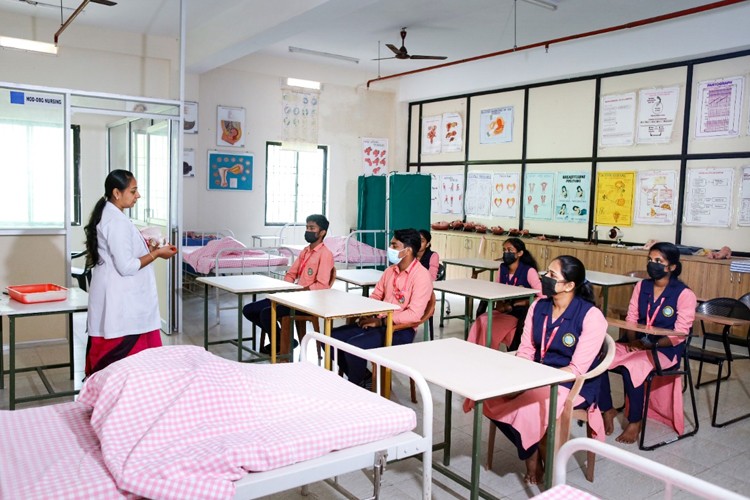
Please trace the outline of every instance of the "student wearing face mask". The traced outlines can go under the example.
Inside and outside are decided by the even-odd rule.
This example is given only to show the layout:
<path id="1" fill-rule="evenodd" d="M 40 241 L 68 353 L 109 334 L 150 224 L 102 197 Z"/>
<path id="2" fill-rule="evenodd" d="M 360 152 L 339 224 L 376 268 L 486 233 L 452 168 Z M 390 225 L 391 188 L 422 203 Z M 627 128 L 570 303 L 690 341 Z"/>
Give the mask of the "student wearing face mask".
<path id="1" fill-rule="evenodd" d="M 503 255 L 496 281 L 500 283 L 540 290 L 537 294 L 538 298 L 542 296 L 541 290 L 542 286 L 537 270 L 538 266 L 533 256 L 527 249 L 523 241 L 518 238 L 509 238 L 503 244 Z M 509 351 L 516 350 L 520 343 L 525 318 L 528 311 L 529 299 L 518 300 L 496 303 L 493 314 L 492 349 L 498 349 L 501 343 L 507 346 Z M 477 319 L 472 325 L 467 340 L 480 345 L 486 345 L 487 301 L 481 301 L 477 310 Z"/>
<path id="2" fill-rule="evenodd" d="M 597 362 L 607 328 L 607 323 L 601 311 L 595 307 L 591 286 L 585 279 L 585 267 L 576 257 L 564 255 L 558 257 L 549 264 L 547 274 L 541 278 L 542 292 L 547 298 L 536 300 L 531 304 L 525 322 L 521 342 L 516 356 L 570 372 L 578 376 L 590 370 Z M 506 396 L 485 400 L 483 411 L 511 441 L 517 447 L 518 457 L 526 462 L 525 483 L 538 484 L 543 479 L 543 468 L 538 444 L 546 437 L 548 412 L 539 410 L 549 404 L 550 387 L 541 387 Z M 585 383 L 578 397 L 574 402 L 576 408 L 589 407 L 589 424 L 597 436 L 602 436 L 604 428 L 600 413 L 594 404 L 599 393 L 598 383 Z M 572 383 L 558 385 L 557 416 L 560 416 Z M 473 407 L 473 401 L 467 400 L 464 405 L 464 411 L 469 412 Z"/>
<path id="3" fill-rule="evenodd" d="M 420 250 L 417 255 L 417 258 L 424 267 L 429 271 L 432 281 L 436 281 L 439 269 L 439 255 L 431 249 L 431 234 L 428 230 L 421 229 L 419 231 L 421 242 Z"/>
<path id="4" fill-rule="evenodd" d="M 301 285 L 304 290 L 330 289 L 331 272 L 334 267 L 334 260 L 332 252 L 323 244 L 330 223 L 325 216 L 320 214 L 314 214 L 307 217 L 304 237 L 309 246 L 303 249 L 284 277 L 285 281 Z M 269 298 L 246 304 L 243 309 L 243 315 L 250 321 L 257 325 L 270 336 L 271 328 L 271 306 Z M 290 314 L 290 309 L 281 305 L 277 305 L 277 346 L 280 346 L 280 322 L 281 318 Z M 260 349 L 262 353 L 270 354 L 270 343 Z M 293 348 L 299 344 L 293 339 Z"/>
<path id="5" fill-rule="evenodd" d="M 677 278 L 681 272 L 680 253 L 678 248 L 671 243 L 661 242 L 653 245 L 648 253 L 647 270 L 650 278 L 636 284 L 629 305 L 626 321 L 687 333 L 692 329 L 697 303 L 696 294 Z M 647 376 L 655 367 L 652 357 L 652 346 L 656 344 L 660 365 L 664 370 L 680 364 L 685 336 L 655 336 L 628 331 L 617 343 L 615 356 L 610 368 L 620 367 L 626 394 L 628 400 L 627 423 L 616 441 L 623 443 L 634 443 L 639 436 L 644 410 L 644 383 Z M 614 421 L 617 411 L 613 407 L 608 376 L 604 376 L 601 385 L 600 407 L 604 414 L 606 433 L 611 435 L 614 430 Z M 674 398 L 673 405 L 676 413 L 682 414 L 681 377 L 675 377 L 676 390 L 670 392 Z"/>
<path id="6" fill-rule="evenodd" d="M 401 310 L 394 311 L 392 316 L 394 327 L 392 345 L 412 343 L 416 330 L 412 328 L 397 330 L 398 326 L 420 321 L 433 293 L 432 280 L 428 271 L 416 258 L 420 248 L 420 234 L 414 229 L 401 229 L 395 231 L 387 252 L 391 266 L 386 269 L 369 298 L 398 305 Z M 363 349 L 369 349 L 385 346 L 386 314 L 359 318 L 357 323 L 332 329 L 332 337 Z M 366 387 L 371 383 L 372 375 L 369 371 L 365 360 L 344 352 L 339 361 L 339 367 L 353 383 Z"/>

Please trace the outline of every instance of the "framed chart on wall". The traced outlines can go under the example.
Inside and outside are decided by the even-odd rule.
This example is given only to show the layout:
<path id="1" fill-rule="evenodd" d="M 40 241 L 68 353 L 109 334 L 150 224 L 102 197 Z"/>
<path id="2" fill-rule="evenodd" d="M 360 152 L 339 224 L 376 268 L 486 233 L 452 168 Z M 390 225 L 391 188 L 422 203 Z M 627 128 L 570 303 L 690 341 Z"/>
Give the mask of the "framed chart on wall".
<path id="1" fill-rule="evenodd" d="M 238 107 L 217 106 L 217 147 L 236 147 L 241 148 L 245 146 L 245 138 L 246 134 L 245 123 L 245 109 Z"/>
<path id="2" fill-rule="evenodd" d="M 208 153 L 207 169 L 208 175 L 207 186 L 208 190 L 241 191 L 248 191 L 252 190 L 253 173 L 253 163 L 254 159 L 253 154 L 210 151 Z"/>

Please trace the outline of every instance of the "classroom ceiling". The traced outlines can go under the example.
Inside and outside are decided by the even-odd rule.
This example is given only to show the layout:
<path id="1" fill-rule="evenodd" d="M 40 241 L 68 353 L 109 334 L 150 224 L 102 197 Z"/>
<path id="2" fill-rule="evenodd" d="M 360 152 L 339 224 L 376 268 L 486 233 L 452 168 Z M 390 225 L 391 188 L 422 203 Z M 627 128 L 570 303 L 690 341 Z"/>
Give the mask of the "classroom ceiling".
<path id="1" fill-rule="evenodd" d="M 546 0 L 557 5 L 556 11 L 541 7 L 528 0 L 187 0 L 186 58 L 188 72 L 204 72 L 254 54 L 258 54 L 297 61 L 359 70 L 372 76 L 393 74 L 437 64 L 442 61 L 389 59 L 378 62 L 371 59 L 393 55 L 385 44 L 401 45 L 399 33 L 402 27 L 408 27 L 406 46 L 410 54 L 447 56 L 447 62 L 635 21 L 714 2 L 694 0 Z M 110 7 L 91 3 L 75 21 L 71 31 L 78 24 L 156 35 L 177 37 L 179 33 L 179 0 L 118 0 L 118 5 Z M 81 0 L 0 0 L 0 10 L 59 20 L 61 1 L 66 19 Z M 357 59 L 357 63 L 310 53 L 290 53 L 289 46 Z M 53 35 L 39 33 L 38 40 L 51 41 Z M 64 47 L 66 37 L 63 33 L 59 44 Z"/>

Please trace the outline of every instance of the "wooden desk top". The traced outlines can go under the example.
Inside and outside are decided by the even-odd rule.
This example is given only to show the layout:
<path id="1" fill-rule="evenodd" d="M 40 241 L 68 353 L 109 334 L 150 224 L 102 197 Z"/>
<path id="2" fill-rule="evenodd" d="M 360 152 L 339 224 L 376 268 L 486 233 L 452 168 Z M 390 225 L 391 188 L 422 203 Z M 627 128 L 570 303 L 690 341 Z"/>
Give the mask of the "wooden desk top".
<path id="1" fill-rule="evenodd" d="M 302 286 L 282 280 L 263 275 L 252 274 L 254 275 L 238 275 L 211 277 L 200 277 L 195 281 L 236 294 L 257 293 L 267 293 L 279 291 L 286 291 L 302 289 Z"/>
<path id="2" fill-rule="evenodd" d="M 536 294 L 538 291 L 534 289 L 498 283 L 485 280 L 469 279 L 450 279 L 448 280 L 432 282 L 434 291 L 442 291 L 459 295 L 485 300 L 499 300 L 529 297 Z"/>
<path id="3" fill-rule="evenodd" d="M 298 311 L 302 311 L 314 316 L 325 318 L 337 318 L 352 317 L 383 313 L 400 310 L 399 306 L 394 304 L 364 297 L 358 294 L 351 294 L 337 289 L 327 289 L 323 290 L 313 290 L 297 292 L 285 292 L 274 294 L 267 297 L 272 301 L 286 306 Z"/>
<path id="4" fill-rule="evenodd" d="M 66 300 L 60 301 L 25 304 L 9 298 L 10 297 L 2 295 L 0 299 L 0 316 L 26 316 L 39 315 L 85 311 L 88 309 L 88 293 L 78 288 L 69 288 Z"/>
<path id="5" fill-rule="evenodd" d="M 641 279 L 641 278 L 596 271 L 592 271 L 586 270 L 586 280 L 587 278 L 591 284 L 602 286 L 615 286 L 638 283 Z"/>
<path id="6" fill-rule="evenodd" d="M 750 326 L 750 320 L 746 320 L 721 316 L 712 315 L 700 313 L 695 313 L 695 320 L 699 320 L 723 325 L 728 326 Z"/>
<path id="7" fill-rule="evenodd" d="M 495 270 L 499 269 L 500 263 L 499 261 L 479 258 L 445 258 L 441 261 L 448 264 L 487 270 Z"/>
<path id="8" fill-rule="evenodd" d="M 372 269 L 343 269 L 341 270 L 337 270 L 336 279 L 359 286 L 371 286 L 377 284 L 383 274 L 383 271 Z"/>
<path id="9" fill-rule="evenodd" d="M 378 348 L 373 351 L 379 355 L 413 368 L 422 374 L 427 381 L 476 401 L 557 383 L 572 381 L 576 378 L 572 373 L 554 368 L 456 338 L 449 338 L 432 341 Z"/>
<path id="10" fill-rule="evenodd" d="M 668 329 L 655 327 L 648 327 L 642 324 L 627 322 L 616 318 L 606 317 L 609 326 L 622 328 L 628 330 L 652 335 L 667 336 L 687 336 L 687 334 Z"/>

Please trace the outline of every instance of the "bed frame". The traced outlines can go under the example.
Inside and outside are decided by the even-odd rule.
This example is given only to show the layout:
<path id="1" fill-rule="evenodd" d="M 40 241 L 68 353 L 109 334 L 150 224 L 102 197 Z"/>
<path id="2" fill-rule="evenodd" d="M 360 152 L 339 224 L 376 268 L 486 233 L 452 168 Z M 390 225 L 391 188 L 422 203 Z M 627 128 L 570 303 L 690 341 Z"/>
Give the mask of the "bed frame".
<path id="1" fill-rule="evenodd" d="M 301 486 L 372 466 L 374 470 L 374 498 L 378 498 L 382 475 L 388 462 L 418 455 L 422 455 L 422 496 L 424 500 L 431 499 L 432 465 L 432 433 L 433 411 L 432 396 L 426 381 L 417 371 L 394 362 L 386 360 L 371 351 L 363 350 L 311 331 L 302 340 L 301 350 L 302 362 L 311 362 L 318 363 L 317 356 L 312 360 L 307 360 L 308 345 L 314 340 L 354 354 L 378 365 L 390 368 L 411 378 L 421 394 L 422 408 L 422 425 L 421 434 L 414 431 L 404 433 L 387 439 L 333 452 L 319 458 L 264 472 L 251 473 L 236 482 L 235 499 L 247 499 L 256 498 Z M 380 391 L 380 378 L 378 378 L 377 390 Z"/>

